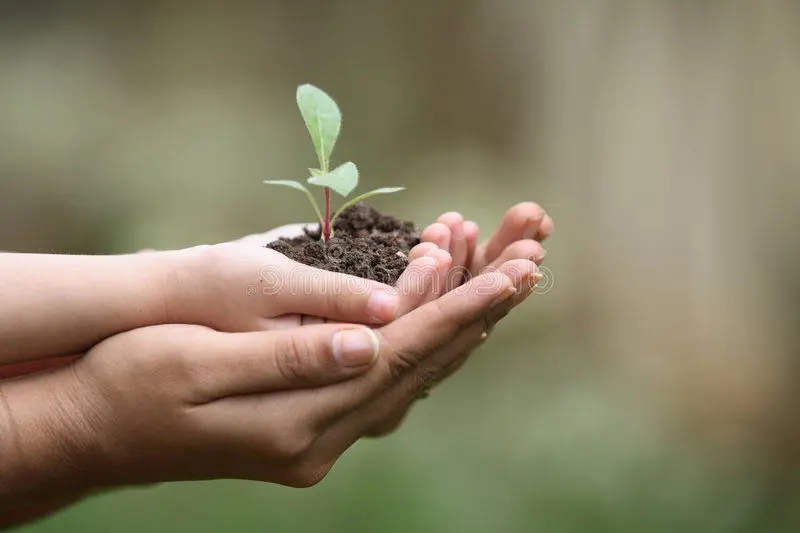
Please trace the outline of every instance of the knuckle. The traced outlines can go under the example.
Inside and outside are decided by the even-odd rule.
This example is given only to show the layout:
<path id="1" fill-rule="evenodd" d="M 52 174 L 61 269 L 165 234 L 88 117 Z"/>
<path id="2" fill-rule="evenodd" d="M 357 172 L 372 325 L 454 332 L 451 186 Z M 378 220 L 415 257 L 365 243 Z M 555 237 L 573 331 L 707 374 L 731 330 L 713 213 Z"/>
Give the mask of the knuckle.
<path id="1" fill-rule="evenodd" d="M 345 301 L 346 297 L 342 291 L 338 290 L 325 290 L 326 307 L 333 316 L 346 316 L 347 305 Z"/>
<path id="2" fill-rule="evenodd" d="M 309 379 L 313 373 L 311 369 L 313 361 L 312 351 L 306 339 L 301 335 L 284 335 L 277 344 L 277 352 L 276 363 L 277 369 L 280 375 L 285 381 L 290 383 L 303 382 Z"/>
<path id="3" fill-rule="evenodd" d="M 142 366 L 141 370 L 146 374 L 154 374 L 162 378 L 154 381 L 193 387 L 199 378 L 200 373 L 190 352 L 176 343 L 166 343 L 161 353 L 153 352 L 140 360 Z"/>
<path id="4" fill-rule="evenodd" d="M 439 372 L 433 368 L 420 366 L 416 371 L 414 375 L 414 391 L 418 393 L 420 391 L 426 388 L 431 387 L 437 383 Z"/>
<path id="5" fill-rule="evenodd" d="M 389 376 L 391 381 L 395 382 L 415 369 L 419 366 L 419 356 L 408 349 L 407 350 L 395 352 L 394 357 L 391 358 L 388 365 L 389 369 Z"/>

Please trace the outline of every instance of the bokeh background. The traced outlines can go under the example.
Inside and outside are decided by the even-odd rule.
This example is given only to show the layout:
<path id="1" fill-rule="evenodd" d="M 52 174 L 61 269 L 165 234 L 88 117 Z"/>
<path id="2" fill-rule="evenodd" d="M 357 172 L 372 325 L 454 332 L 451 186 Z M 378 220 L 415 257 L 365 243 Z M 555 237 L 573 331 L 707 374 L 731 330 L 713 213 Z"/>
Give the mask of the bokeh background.
<path id="1" fill-rule="evenodd" d="M 800 355 L 800 231 L 800 3 L 795 1 L 519 0 L 183 2 L 153 1 L 81 2 L 0 1 L 0 250 L 106 254 L 217 242 L 311 217 L 300 194 L 261 186 L 262 179 L 301 178 L 315 157 L 294 104 L 294 87 L 307 81 L 320 86 L 336 97 L 346 117 L 337 155 L 357 162 L 369 186 L 407 185 L 408 192 L 374 200 L 378 208 L 423 225 L 447 210 L 460 210 L 490 233 L 506 208 L 522 200 L 537 200 L 556 219 L 557 231 L 547 247 L 551 289 L 508 318 L 456 378 L 436 389 L 395 436 L 357 444 L 319 486 L 305 490 L 231 481 L 168 485 L 99 496 L 21 531 L 25 533 L 68 532 L 543 532 L 779 532 L 800 530 Z"/>

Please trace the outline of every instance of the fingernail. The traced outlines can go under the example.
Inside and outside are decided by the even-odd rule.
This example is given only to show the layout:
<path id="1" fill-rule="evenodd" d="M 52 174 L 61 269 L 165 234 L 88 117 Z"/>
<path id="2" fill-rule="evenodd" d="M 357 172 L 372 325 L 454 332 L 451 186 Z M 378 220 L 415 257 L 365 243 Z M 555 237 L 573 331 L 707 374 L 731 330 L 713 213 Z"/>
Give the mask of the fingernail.
<path id="1" fill-rule="evenodd" d="M 517 305 L 526 299 L 531 295 L 539 280 L 540 280 L 544 277 L 539 271 L 530 273 L 524 275 L 521 280 L 516 303 Z"/>
<path id="2" fill-rule="evenodd" d="M 376 290 L 370 296 L 367 305 L 367 311 L 374 321 L 381 323 L 387 322 L 393 320 L 396 314 L 398 304 L 396 295 L 387 292 L 382 290 Z"/>
<path id="3" fill-rule="evenodd" d="M 539 280 L 543 277 L 541 273 L 537 271 L 525 273 L 520 280 L 518 292 L 522 293 L 533 288 Z"/>
<path id="4" fill-rule="evenodd" d="M 359 328 L 339 331 L 333 335 L 333 346 L 334 356 L 341 366 L 346 367 L 356 367 L 371 364 L 377 358 L 379 349 L 379 342 L 377 336 L 373 331 L 367 328 Z"/>

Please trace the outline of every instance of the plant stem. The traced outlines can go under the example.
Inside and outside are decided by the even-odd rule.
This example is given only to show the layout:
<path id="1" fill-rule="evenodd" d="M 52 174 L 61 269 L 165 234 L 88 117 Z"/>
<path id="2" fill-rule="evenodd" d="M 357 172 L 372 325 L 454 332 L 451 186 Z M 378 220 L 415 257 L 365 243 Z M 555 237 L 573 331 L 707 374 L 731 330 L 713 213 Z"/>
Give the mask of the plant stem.
<path id="1" fill-rule="evenodd" d="M 323 239 L 326 243 L 330 239 L 331 233 L 331 213 L 330 190 L 328 187 L 325 187 L 325 214 L 323 224 L 323 229 L 322 233 Z"/>

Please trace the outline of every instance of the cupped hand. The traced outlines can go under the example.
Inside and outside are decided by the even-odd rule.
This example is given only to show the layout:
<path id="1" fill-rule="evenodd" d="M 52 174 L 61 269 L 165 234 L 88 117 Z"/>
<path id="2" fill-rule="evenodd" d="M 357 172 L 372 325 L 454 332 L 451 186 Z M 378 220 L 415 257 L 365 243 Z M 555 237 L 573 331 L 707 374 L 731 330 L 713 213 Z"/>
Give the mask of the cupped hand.
<path id="1" fill-rule="evenodd" d="M 483 333 L 529 293 L 535 277 L 535 264 L 525 260 L 502 264 L 499 272 L 485 273 L 439 299 L 411 311 L 387 325 L 373 329 L 358 325 L 323 324 L 285 330 L 247 333 L 222 333 L 200 326 L 165 325 L 133 331 L 108 339 L 71 366 L 6 384 L 4 394 L 17 431 L 15 441 L 25 449 L 30 462 L 22 472 L 47 472 L 46 488 L 74 492 L 98 487 L 196 479 L 243 478 L 299 486 L 313 485 L 326 474 L 338 457 L 358 438 L 389 430 L 397 424 L 418 394 L 445 377 L 484 337 Z M 57 446 L 47 445 L 40 437 L 60 432 Z"/>
<path id="2" fill-rule="evenodd" d="M 452 266 L 448 276 L 447 286 L 443 288 L 443 292 L 459 285 L 465 280 L 480 273 L 487 268 L 497 268 L 503 263 L 516 259 L 529 259 L 541 265 L 547 252 L 541 245 L 554 231 L 553 219 L 538 205 L 532 202 L 524 202 L 514 206 L 506 212 L 494 234 L 485 242 L 478 244 L 479 225 L 472 221 L 465 221 L 461 213 L 451 212 L 441 215 L 437 221 L 424 229 L 421 234 L 422 243 L 413 250 L 409 256 L 412 260 L 427 253 L 435 247 L 449 252 L 452 257 Z"/>
<path id="3" fill-rule="evenodd" d="M 386 323 L 427 301 L 433 289 L 430 280 L 446 271 L 451 263 L 449 254 L 435 248 L 411 263 L 394 287 L 353 276 L 325 271 L 300 264 L 273 250 L 265 248 L 265 244 L 281 236 L 296 236 L 302 233 L 303 224 L 282 227 L 265 234 L 252 235 L 236 241 L 175 251 L 158 252 L 147 250 L 141 252 L 162 254 L 168 275 L 163 283 L 164 304 L 167 323 L 204 325 L 220 331 L 237 332 L 272 330 L 330 322 L 345 322 L 375 325 Z M 0 380 L 37 372 L 64 365 L 76 359 L 81 354 L 0 366 Z"/>

